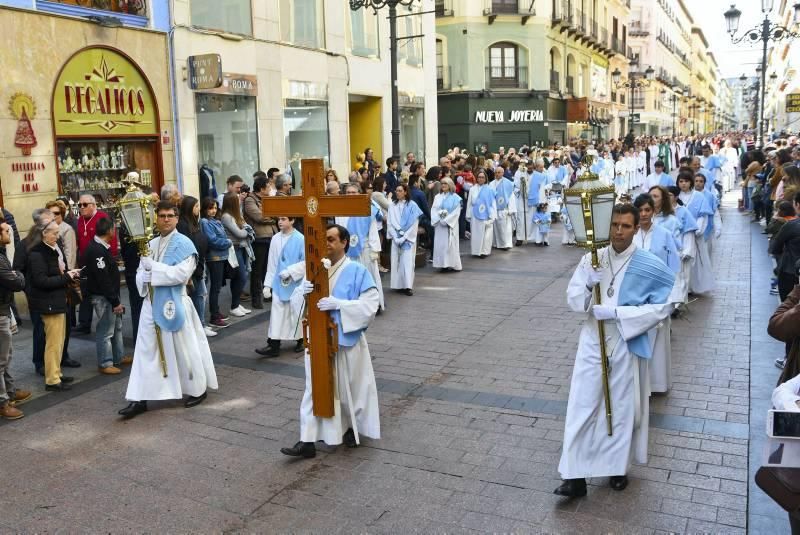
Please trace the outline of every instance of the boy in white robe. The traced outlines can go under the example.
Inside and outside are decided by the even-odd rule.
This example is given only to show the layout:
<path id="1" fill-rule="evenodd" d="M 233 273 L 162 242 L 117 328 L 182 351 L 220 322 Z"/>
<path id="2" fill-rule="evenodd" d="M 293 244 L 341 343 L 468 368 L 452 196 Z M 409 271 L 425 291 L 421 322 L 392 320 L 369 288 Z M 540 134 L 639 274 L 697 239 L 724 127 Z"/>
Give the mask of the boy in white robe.
<path id="1" fill-rule="evenodd" d="M 510 249 L 513 245 L 513 219 L 516 215 L 516 198 L 514 194 L 514 186 L 513 182 L 503 176 L 505 171 L 502 166 L 497 166 L 494 171 L 494 179 L 489 185 L 495 192 L 497 211 L 497 218 L 494 224 L 493 247 L 506 250 Z"/>
<path id="2" fill-rule="evenodd" d="M 585 255 L 573 275 L 567 290 L 568 304 L 573 311 L 587 313 L 588 317 L 582 328 L 571 383 L 566 418 L 562 454 L 558 469 L 565 482 L 554 492 L 561 496 L 578 497 L 586 495 L 586 478 L 609 476 L 612 490 L 623 490 L 629 482 L 626 475 L 631 461 L 646 463 L 649 416 L 649 379 L 646 360 L 651 355 L 647 333 L 670 313 L 672 307 L 667 301 L 675 277 L 655 255 L 637 248 L 633 241 L 638 225 L 638 210 L 631 205 L 616 205 L 613 211 L 611 229 L 611 246 L 600 250 L 600 268 L 594 269 L 591 265 L 590 254 Z M 607 353 L 610 367 L 609 376 L 612 416 L 612 436 L 608 435 L 601 371 L 597 321 L 604 321 Z M 594 287 L 599 284 L 602 304 L 594 303 Z"/>
<path id="3" fill-rule="evenodd" d="M 181 399 L 184 394 L 189 395 L 184 404 L 188 408 L 196 406 L 206 399 L 207 389 L 218 389 L 218 384 L 212 357 L 202 323 L 186 290 L 186 285 L 195 271 L 197 252 L 191 240 L 176 231 L 178 219 L 177 208 L 169 201 L 161 201 L 156 208 L 157 222 L 160 235 L 149 242 L 150 255 L 142 257 L 136 274 L 137 289 L 144 299 L 139 323 L 133 364 L 126 394 L 129 405 L 118 412 L 125 418 L 132 418 L 148 410 L 147 400 Z M 163 356 L 159 347 L 163 346 Z"/>
<path id="4" fill-rule="evenodd" d="M 292 310 L 290 300 L 293 292 L 305 276 L 305 245 L 303 235 L 294 228 L 294 218 L 278 217 L 278 225 L 281 232 L 274 236 L 270 243 L 266 275 L 263 284 L 265 293 L 269 290 L 272 296 L 267 345 L 254 351 L 260 355 L 273 358 L 279 356 L 281 340 L 295 341 L 294 352 L 298 353 L 304 350 L 302 338 L 302 322 L 300 316 Z"/>
<path id="5" fill-rule="evenodd" d="M 344 443 L 347 447 L 357 447 L 360 443 L 360 434 L 375 439 L 380 439 L 379 408 L 376 383 L 365 333 L 376 313 L 379 305 L 379 296 L 371 276 L 364 266 L 350 260 L 346 254 L 349 243 L 348 230 L 338 225 L 331 225 L 327 231 L 328 259 L 331 263 L 328 273 L 331 296 L 323 298 L 318 302 L 319 309 L 328 312 L 339 329 L 338 343 L 339 349 L 334 359 L 334 416 L 330 418 L 317 417 L 313 413 L 310 361 L 307 351 L 305 357 L 306 383 L 300 410 L 300 440 L 294 446 L 280 449 L 283 454 L 296 457 L 311 458 L 316 455 L 315 441 L 322 441 L 330 446 Z M 293 299 L 294 306 L 298 308 L 303 300 L 302 295 L 312 291 L 313 285 L 306 280 L 295 292 Z"/>

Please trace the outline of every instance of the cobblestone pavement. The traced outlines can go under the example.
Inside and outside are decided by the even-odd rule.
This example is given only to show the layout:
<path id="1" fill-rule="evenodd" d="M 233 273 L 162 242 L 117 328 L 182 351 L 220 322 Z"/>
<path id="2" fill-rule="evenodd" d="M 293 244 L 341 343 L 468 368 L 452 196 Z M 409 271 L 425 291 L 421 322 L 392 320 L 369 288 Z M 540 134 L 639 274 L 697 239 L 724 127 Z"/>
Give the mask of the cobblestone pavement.
<path id="1" fill-rule="evenodd" d="M 0 531 L 408 533 L 412 532 L 683 533 L 745 533 L 786 533 L 786 516 L 749 482 L 761 456 L 759 438 L 751 440 L 750 417 L 762 419 L 777 372 L 770 364 L 781 345 L 770 344 L 763 325 L 777 302 L 762 282 L 750 285 L 751 244 L 753 240 L 753 269 L 765 269 L 764 239 L 733 207 L 725 208 L 725 232 L 714 252 L 719 287 L 714 297 L 694 302 L 686 318 L 673 322 L 674 385 L 670 394 L 652 398 L 649 465 L 632 468 L 629 488 L 620 494 L 609 489 L 605 479 L 593 480 L 587 498 L 570 502 L 551 494 L 560 481 L 557 471 L 568 391 L 581 317 L 567 310 L 563 293 L 581 250 L 560 246 L 558 225 L 549 248 L 525 247 L 479 259 L 464 257 L 464 272 L 444 275 L 427 268 L 418 272 L 414 297 L 389 294 L 387 311 L 367 332 L 379 386 L 383 438 L 353 450 L 324 448 L 314 460 L 294 462 L 277 451 L 298 439 L 298 409 L 303 387 L 303 363 L 287 348 L 282 358 L 264 361 L 252 351 L 266 339 L 266 314 L 248 317 L 211 340 L 221 386 L 204 404 L 186 411 L 179 403 L 153 403 L 151 411 L 127 423 L 117 419 L 127 381 L 98 376 L 79 383 L 70 398 L 44 395 L 26 405 L 28 417 L 0 427 L 6 490 Z M 75 342 L 73 356 L 91 364 L 94 349 L 85 338 Z M 29 367 L 29 348 L 17 346 L 16 358 Z"/>

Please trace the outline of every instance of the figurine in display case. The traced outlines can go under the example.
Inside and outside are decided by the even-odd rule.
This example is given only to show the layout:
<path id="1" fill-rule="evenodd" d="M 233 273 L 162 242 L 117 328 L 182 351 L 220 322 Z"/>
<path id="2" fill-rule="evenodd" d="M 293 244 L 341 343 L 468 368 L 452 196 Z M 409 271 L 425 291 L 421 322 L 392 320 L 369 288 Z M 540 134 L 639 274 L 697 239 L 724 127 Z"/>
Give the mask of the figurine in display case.
<path id="1" fill-rule="evenodd" d="M 98 168 L 104 170 L 109 168 L 109 159 L 104 146 L 99 149 L 99 158 L 98 156 L 99 164 Z"/>
<path id="2" fill-rule="evenodd" d="M 74 171 L 75 167 L 75 162 L 73 158 L 72 159 L 71 149 L 68 145 L 64 151 L 65 157 L 63 163 L 63 170 L 69 172 Z"/>
<path id="3" fill-rule="evenodd" d="M 126 167 L 126 156 L 122 145 L 118 145 L 117 150 L 119 169 L 125 169 Z"/>
<path id="4" fill-rule="evenodd" d="M 113 169 L 117 169 L 119 168 L 118 163 L 118 158 L 116 150 L 115 151 L 113 147 L 112 148 L 110 152 L 110 168 Z"/>

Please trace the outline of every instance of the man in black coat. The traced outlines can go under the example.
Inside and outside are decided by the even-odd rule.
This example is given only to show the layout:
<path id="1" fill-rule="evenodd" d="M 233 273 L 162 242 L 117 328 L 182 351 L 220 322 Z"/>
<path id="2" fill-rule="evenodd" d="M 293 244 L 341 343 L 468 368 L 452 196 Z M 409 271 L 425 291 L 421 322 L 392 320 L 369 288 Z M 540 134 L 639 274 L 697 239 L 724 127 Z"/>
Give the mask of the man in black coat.
<path id="1" fill-rule="evenodd" d="M 769 254 L 776 257 L 778 265 L 778 289 L 781 302 L 783 302 L 794 287 L 798 282 L 796 265 L 800 258 L 800 219 L 795 219 L 784 224 L 769 244 Z M 797 192 L 793 200 L 794 206 L 796 211 L 800 210 L 800 192 Z"/>
<path id="2" fill-rule="evenodd" d="M 24 415 L 14 404 L 31 398 L 31 392 L 16 388 L 14 381 L 9 371 L 12 356 L 11 309 L 10 305 L 13 301 L 14 292 L 23 290 L 25 286 L 25 280 L 22 274 L 12 270 L 11 265 L 5 253 L 5 246 L 12 241 L 12 227 L 4 221 L 0 225 L 0 417 L 8 419 L 21 419 Z"/>

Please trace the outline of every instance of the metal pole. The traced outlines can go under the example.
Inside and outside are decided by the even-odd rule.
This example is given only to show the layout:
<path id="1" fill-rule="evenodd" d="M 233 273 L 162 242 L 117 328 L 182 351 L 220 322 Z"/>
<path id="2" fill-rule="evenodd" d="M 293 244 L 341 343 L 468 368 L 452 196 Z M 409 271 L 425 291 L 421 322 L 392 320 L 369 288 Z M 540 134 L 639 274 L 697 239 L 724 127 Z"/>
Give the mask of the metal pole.
<path id="1" fill-rule="evenodd" d="M 759 127 L 759 139 L 762 149 L 765 145 L 764 134 L 764 109 L 765 103 L 766 81 L 767 53 L 767 47 L 770 34 L 769 29 L 770 23 L 768 17 L 766 14 L 762 26 L 762 31 L 761 36 L 763 44 L 762 50 L 761 73 L 761 103 Z"/>
<path id="2" fill-rule="evenodd" d="M 396 3 L 389 3 L 389 10 L 390 34 L 390 65 L 391 93 L 392 123 L 391 128 L 392 150 L 392 157 L 399 161 L 400 155 L 400 119 L 398 91 L 397 26 L 397 14 Z"/>
<path id="3" fill-rule="evenodd" d="M 672 97 L 673 110 L 672 115 L 672 129 L 673 137 L 677 136 L 676 135 L 676 105 L 677 99 L 675 94 L 673 94 Z"/>

